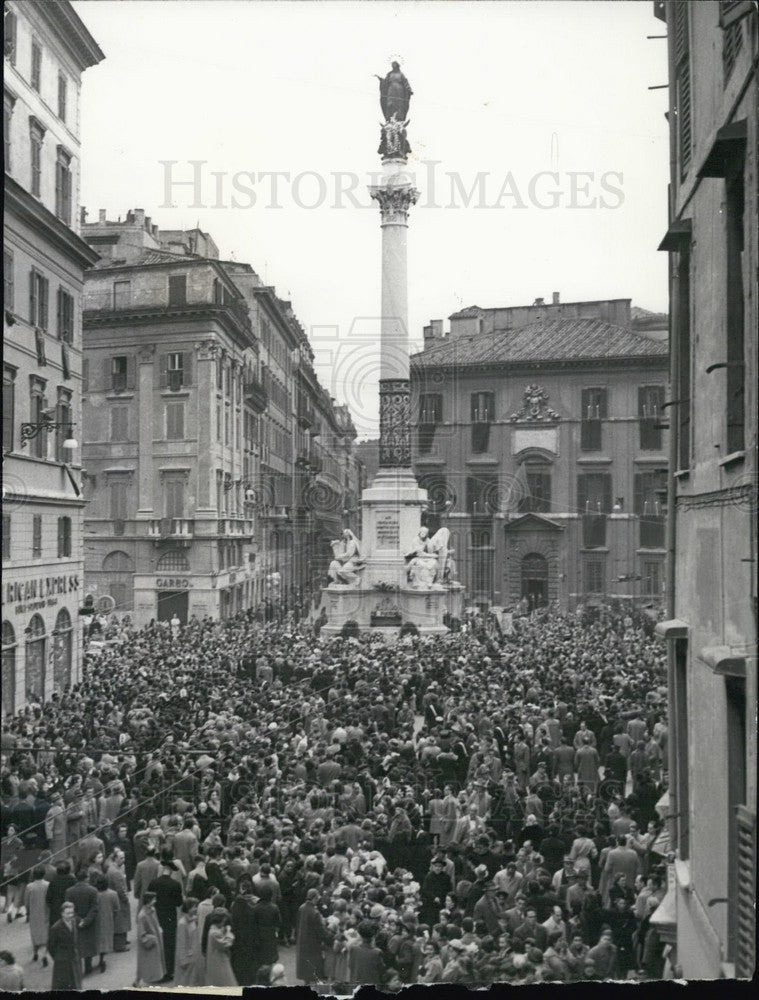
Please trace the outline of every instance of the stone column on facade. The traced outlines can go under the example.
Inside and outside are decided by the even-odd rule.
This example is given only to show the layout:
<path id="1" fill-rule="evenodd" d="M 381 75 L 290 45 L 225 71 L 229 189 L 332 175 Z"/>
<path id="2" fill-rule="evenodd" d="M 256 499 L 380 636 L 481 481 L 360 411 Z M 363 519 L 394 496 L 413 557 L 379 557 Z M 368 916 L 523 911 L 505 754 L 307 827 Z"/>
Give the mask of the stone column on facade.
<path id="1" fill-rule="evenodd" d="M 154 477 L 153 460 L 154 420 L 154 366 L 156 361 L 155 344 L 149 344 L 140 348 L 137 354 L 138 376 L 137 412 L 139 449 L 138 454 L 138 492 L 137 517 L 154 516 Z"/>
<path id="2" fill-rule="evenodd" d="M 196 498 L 195 512 L 196 516 L 207 517 L 215 510 L 216 495 L 211 442 L 212 428 L 215 417 L 216 369 L 217 344 L 213 341 L 205 341 L 196 345 L 197 359 L 197 416 L 198 438 Z"/>

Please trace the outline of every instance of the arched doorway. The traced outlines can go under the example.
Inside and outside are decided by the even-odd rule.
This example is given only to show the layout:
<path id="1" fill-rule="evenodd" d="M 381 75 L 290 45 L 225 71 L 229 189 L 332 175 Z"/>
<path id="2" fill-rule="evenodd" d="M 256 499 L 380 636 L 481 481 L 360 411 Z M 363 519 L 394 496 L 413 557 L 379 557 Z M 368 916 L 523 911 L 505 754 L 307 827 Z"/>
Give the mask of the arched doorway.
<path id="1" fill-rule="evenodd" d="M 53 690 L 60 693 L 64 692 L 71 682 L 72 652 L 72 624 L 70 615 L 67 609 L 63 608 L 59 612 L 56 618 L 55 627 L 53 634 L 54 639 L 53 646 Z"/>
<path id="2" fill-rule="evenodd" d="M 11 715 L 15 713 L 16 662 L 16 638 L 14 629 L 10 622 L 2 621 L 2 715 Z"/>
<path id="3" fill-rule="evenodd" d="M 103 573 L 107 574 L 105 585 L 105 593 L 110 595 L 115 600 L 115 609 L 118 613 L 133 609 L 133 587 L 134 565 L 131 556 L 126 552 L 119 550 L 115 550 L 106 555 L 102 564 Z"/>
<path id="4" fill-rule="evenodd" d="M 30 621 L 29 625 L 25 631 L 26 637 L 25 676 L 25 688 L 27 700 L 35 699 L 40 702 L 44 701 L 45 679 L 46 630 L 44 621 L 40 615 L 35 614 Z"/>
<path id="5" fill-rule="evenodd" d="M 530 553 L 523 557 L 521 565 L 521 596 L 528 601 L 529 610 L 548 605 L 548 563 L 544 556 L 538 553 Z"/>

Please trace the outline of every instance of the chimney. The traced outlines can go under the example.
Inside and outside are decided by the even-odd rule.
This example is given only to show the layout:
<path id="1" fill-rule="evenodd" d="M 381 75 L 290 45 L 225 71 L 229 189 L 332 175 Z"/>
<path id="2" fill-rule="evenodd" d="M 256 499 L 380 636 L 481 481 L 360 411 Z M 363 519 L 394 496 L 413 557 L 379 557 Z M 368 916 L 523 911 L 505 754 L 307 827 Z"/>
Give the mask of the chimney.
<path id="1" fill-rule="evenodd" d="M 144 224 L 145 218 L 145 210 L 139 208 L 134 210 L 133 215 L 133 221 L 140 224 Z"/>
<path id="2" fill-rule="evenodd" d="M 533 306 L 542 306 L 546 303 L 544 303 L 544 299 L 543 297 L 539 297 L 534 300 Z"/>
<path id="3" fill-rule="evenodd" d="M 434 339 L 443 339 L 443 323 L 442 318 L 438 320 L 431 320 L 432 331 L 432 335 Z"/>
<path id="4" fill-rule="evenodd" d="M 101 223 L 105 223 L 106 221 L 106 210 L 104 209 L 99 209 L 99 222 Z"/>
<path id="5" fill-rule="evenodd" d="M 552 293 L 552 305 L 556 305 L 560 304 L 560 294 L 557 290 Z"/>
<path id="6" fill-rule="evenodd" d="M 152 224 L 151 228 L 151 232 L 154 238 L 158 238 L 159 229 L 158 224 Z"/>

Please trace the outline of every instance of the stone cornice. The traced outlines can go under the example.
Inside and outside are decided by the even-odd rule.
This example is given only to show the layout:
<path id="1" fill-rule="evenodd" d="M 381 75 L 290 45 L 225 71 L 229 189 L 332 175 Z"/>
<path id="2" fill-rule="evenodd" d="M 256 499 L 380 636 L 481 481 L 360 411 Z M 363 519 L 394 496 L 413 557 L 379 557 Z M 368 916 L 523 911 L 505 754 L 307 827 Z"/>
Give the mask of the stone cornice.
<path id="1" fill-rule="evenodd" d="M 484 363 L 469 364 L 459 359 L 454 363 L 439 364 L 420 362 L 417 356 L 411 356 L 411 381 L 418 380 L 432 371 L 448 372 L 452 371 L 463 372 L 472 377 L 485 374 L 501 373 L 505 374 L 533 372 L 538 375 L 563 371 L 570 372 L 578 372 L 587 370 L 641 368 L 659 368 L 664 372 L 668 372 L 668 358 L 663 355 L 624 356 L 608 358 L 563 358 L 543 360 L 528 360 L 496 361 Z"/>
<path id="2" fill-rule="evenodd" d="M 6 221 L 15 213 L 19 218 L 35 230 L 60 253 L 84 269 L 92 267 L 99 259 L 99 255 L 80 238 L 73 229 L 67 226 L 37 199 L 27 192 L 22 186 L 6 173 L 4 186 Z"/>
<path id="3" fill-rule="evenodd" d="M 251 328 L 241 322 L 234 311 L 227 306 L 214 303 L 198 303 L 181 306 L 162 306 L 113 310 L 84 310 L 82 316 L 83 329 L 88 330 L 122 326 L 154 325 L 172 321 L 200 320 L 214 318 L 230 329 L 246 342 L 246 346 L 256 346 Z"/>

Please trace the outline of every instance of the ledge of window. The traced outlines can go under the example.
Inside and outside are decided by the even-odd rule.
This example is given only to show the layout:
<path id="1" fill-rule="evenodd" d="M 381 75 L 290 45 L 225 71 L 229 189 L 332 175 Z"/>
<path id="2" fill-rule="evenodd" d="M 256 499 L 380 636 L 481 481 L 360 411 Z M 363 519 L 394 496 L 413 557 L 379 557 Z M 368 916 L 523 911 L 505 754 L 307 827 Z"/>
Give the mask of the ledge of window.
<path id="1" fill-rule="evenodd" d="M 690 475 L 690 467 L 685 469 L 678 470 L 673 473 L 673 478 L 680 480 L 686 480 Z"/>
<path id="2" fill-rule="evenodd" d="M 468 457 L 466 460 L 466 464 L 486 465 L 496 466 L 500 463 L 500 459 L 485 455 L 483 456 L 478 456 Z"/>
<path id="3" fill-rule="evenodd" d="M 589 548 L 581 547 L 580 551 L 583 554 L 608 554 L 610 550 L 608 547 L 601 547 Z"/>
<path id="4" fill-rule="evenodd" d="M 745 450 L 741 450 L 730 453 L 719 461 L 719 467 L 728 468 L 743 463 L 746 455 Z"/>
<path id="5" fill-rule="evenodd" d="M 129 390 L 119 391 L 114 390 L 105 393 L 105 397 L 107 400 L 118 401 L 123 400 L 128 401 L 133 399 L 135 395 L 134 390 Z"/>
<path id="6" fill-rule="evenodd" d="M 636 553 L 643 555 L 651 554 L 662 555 L 666 555 L 666 547 L 640 547 L 636 549 Z"/>
<path id="7" fill-rule="evenodd" d="M 174 398 L 175 399 L 189 398 L 190 394 L 189 387 L 184 386 L 178 390 L 171 390 L 167 388 L 161 388 L 160 393 L 162 398 L 170 399 Z"/>
<path id="8" fill-rule="evenodd" d="M 577 458 L 577 464 L 612 464 L 613 459 L 604 455 L 598 454 L 600 455 L 583 454 L 583 456 Z"/>
<path id="9" fill-rule="evenodd" d="M 656 464 L 658 465 L 667 464 L 667 456 L 661 453 L 657 454 L 642 455 L 634 458 L 634 464 Z"/>

